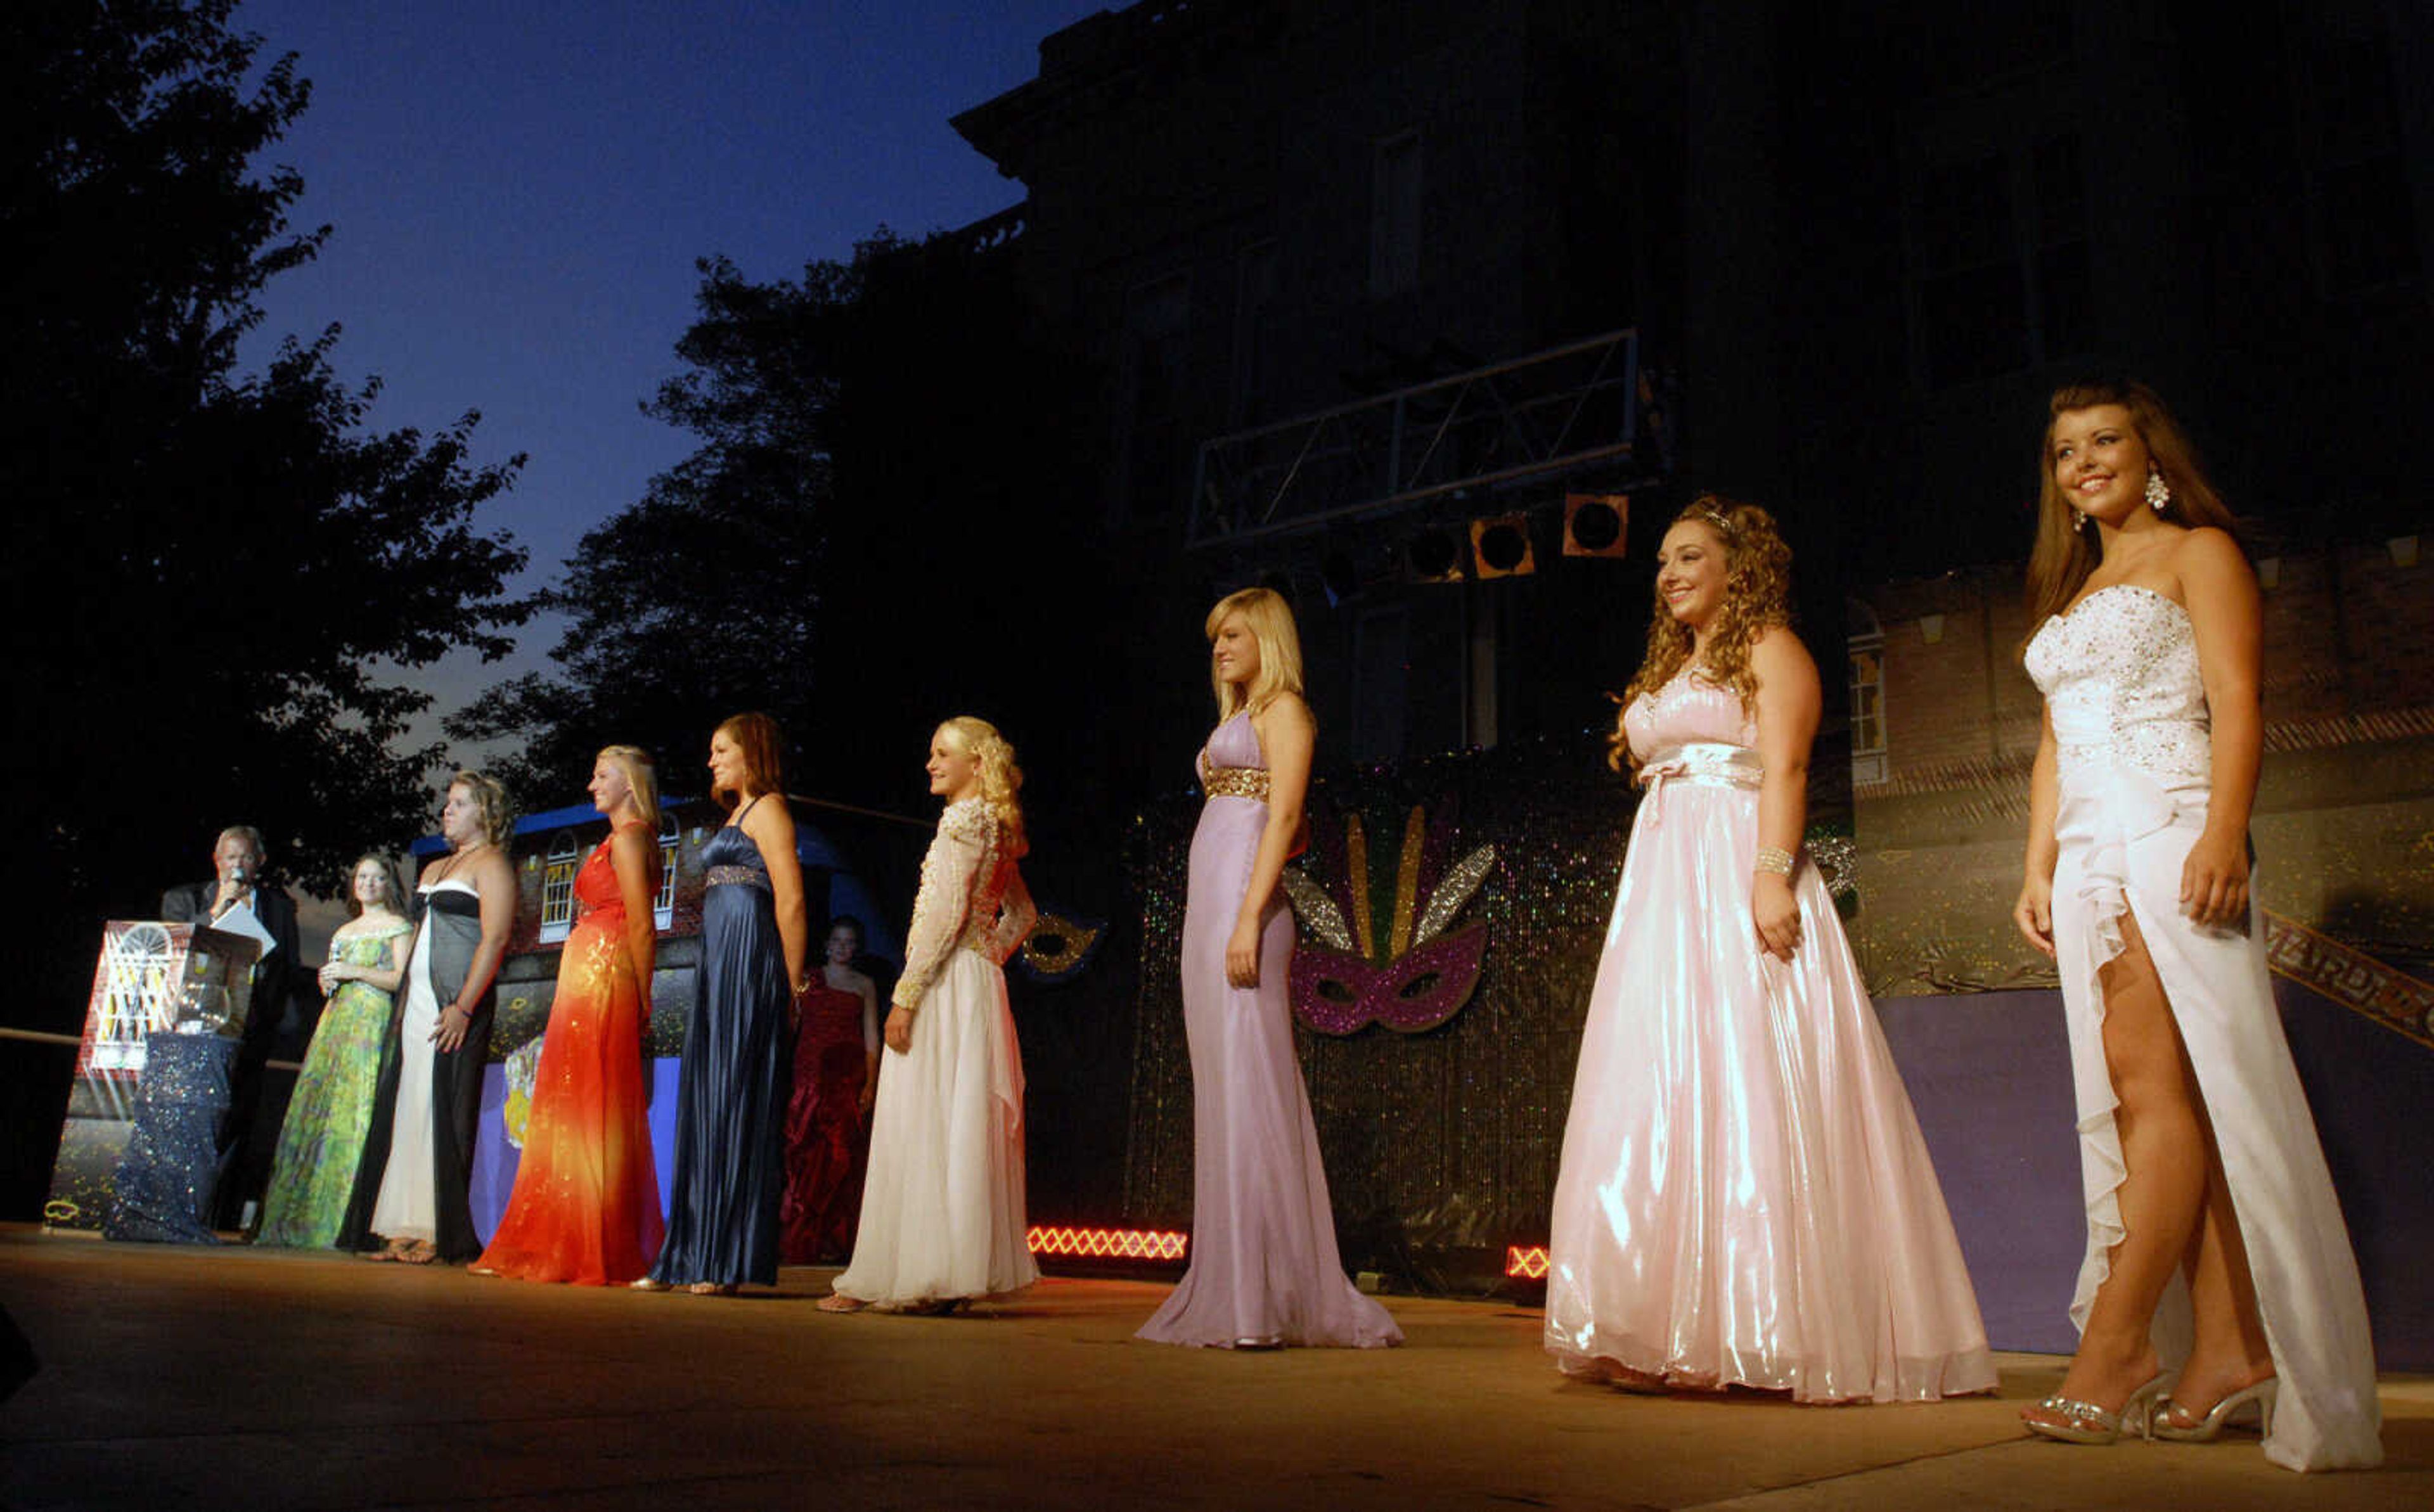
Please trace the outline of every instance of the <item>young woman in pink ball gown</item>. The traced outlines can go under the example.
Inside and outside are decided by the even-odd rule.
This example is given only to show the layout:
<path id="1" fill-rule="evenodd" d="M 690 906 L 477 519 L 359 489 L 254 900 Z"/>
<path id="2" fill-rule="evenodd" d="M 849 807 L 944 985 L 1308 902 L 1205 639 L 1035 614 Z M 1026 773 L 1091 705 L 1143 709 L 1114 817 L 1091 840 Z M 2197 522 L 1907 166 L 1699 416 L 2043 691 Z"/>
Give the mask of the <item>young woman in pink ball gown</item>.
<path id="1" fill-rule="evenodd" d="M 1800 855 L 1808 761 L 1822 703 L 1816 669 L 1788 624 L 1790 552 L 1765 510 L 1706 495 L 1687 506 L 1663 538 L 1648 657 L 1626 695 L 1612 759 L 1634 766 L 1642 794 L 1587 1014 L 1552 1211 L 1545 1343 L 1566 1371 L 1640 1389 L 1752 1387 L 1787 1391 L 1800 1402 L 1926 1401 L 1997 1385 L 1973 1290 L 1923 1140 L 1823 879 Z"/>
<path id="2" fill-rule="evenodd" d="M 1221 600 L 1207 619 L 1220 720 L 1198 758 L 1207 799 L 1191 847 L 1181 954 L 1182 992 L 1194 1093 L 1194 1209 L 1188 1272 L 1138 1336 L 1154 1342 L 1240 1348 L 1324 1345 L 1379 1347 L 1401 1343 L 1402 1334 L 1380 1305 L 1353 1287 L 1342 1269 L 1314 1126 L 1296 1060 L 1286 980 L 1295 935 L 1279 885 L 1284 865 L 1300 841 L 1316 732 L 1302 692 L 1300 647 L 1289 606 L 1272 590 L 1252 587 Z"/>

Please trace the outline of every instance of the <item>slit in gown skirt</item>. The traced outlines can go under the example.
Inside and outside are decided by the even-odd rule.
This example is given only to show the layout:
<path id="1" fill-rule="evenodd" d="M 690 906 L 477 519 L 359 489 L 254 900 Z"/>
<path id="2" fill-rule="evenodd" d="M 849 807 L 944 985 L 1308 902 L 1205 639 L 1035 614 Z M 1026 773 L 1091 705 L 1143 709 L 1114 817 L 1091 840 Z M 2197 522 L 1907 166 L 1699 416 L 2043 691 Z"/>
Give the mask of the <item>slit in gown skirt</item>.
<path id="1" fill-rule="evenodd" d="M 2254 901 L 2246 928 L 2228 930 L 2197 926 L 2179 909 L 2180 871 L 2206 819 L 2211 775 L 2210 724 L 2191 620 L 2178 602 L 2138 585 L 2101 587 L 2040 627 L 2027 653 L 2027 669 L 2046 697 L 2057 741 L 2058 855 L 2052 895 L 2053 932 L 2071 1055 L 2088 1240 L 2069 1313 L 2081 1328 L 2125 1230 L 2117 1195 L 2126 1172 L 2102 1042 L 2101 969 L 2127 946 L 2121 915 L 2134 915 L 2199 1084 L 2229 1187 L 2278 1382 L 2272 1430 L 2262 1442 L 2268 1459 L 2293 1470 L 2371 1468 L 2382 1459 L 2372 1337 L 2355 1255 L 2274 1001 Z M 2192 1329 L 2186 1287 L 2177 1277 L 2168 1290 L 2152 1334 L 2168 1368 L 2185 1359 Z"/>

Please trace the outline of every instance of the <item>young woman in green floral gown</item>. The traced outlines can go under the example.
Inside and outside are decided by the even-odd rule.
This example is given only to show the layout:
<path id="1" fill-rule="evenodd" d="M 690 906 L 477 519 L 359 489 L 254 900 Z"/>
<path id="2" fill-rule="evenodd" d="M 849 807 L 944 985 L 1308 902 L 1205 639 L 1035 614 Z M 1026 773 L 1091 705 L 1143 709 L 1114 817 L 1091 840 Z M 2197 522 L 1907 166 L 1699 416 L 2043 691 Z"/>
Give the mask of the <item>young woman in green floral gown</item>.
<path id="1" fill-rule="evenodd" d="M 363 1156 L 384 1052 L 394 1024 L 394 998 L 403 974 L 403 952 L 414 926 L 400 911 L 401 889 L 387 861 L 367 855 L 355 864 L 349 891 L 354 917 L 333 935 L 330 959 L 318 974 L 326 1003 L 285 1114 L 256 1244 L 323 1249 L 335 1244 Z"/>

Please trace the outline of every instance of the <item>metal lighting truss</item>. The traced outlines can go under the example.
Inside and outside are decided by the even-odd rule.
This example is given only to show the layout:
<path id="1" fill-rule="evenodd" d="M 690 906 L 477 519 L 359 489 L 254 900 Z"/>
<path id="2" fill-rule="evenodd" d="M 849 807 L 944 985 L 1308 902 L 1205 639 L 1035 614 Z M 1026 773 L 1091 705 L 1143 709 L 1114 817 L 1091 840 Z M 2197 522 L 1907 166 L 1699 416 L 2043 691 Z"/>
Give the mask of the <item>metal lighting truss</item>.
<path id="1" fill-rule="evenodd" d="M 1630 462 L 1640 419 L 1640 375 L 1637 330 L 1626 328 L 1333 408 L 1210 439 L 1199 449 L 1187 539 L 1189 547 L 1240 546 L 1403 511 L 1434 499 L 1493 489 Z"/>

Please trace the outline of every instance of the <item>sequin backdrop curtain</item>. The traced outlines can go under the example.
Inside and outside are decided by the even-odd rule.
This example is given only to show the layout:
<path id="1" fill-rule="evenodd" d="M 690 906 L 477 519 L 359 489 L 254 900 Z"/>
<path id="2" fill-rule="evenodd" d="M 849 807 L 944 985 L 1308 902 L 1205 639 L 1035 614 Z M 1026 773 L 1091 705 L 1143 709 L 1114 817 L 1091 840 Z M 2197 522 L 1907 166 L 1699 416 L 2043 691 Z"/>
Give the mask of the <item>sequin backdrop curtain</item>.
<path id="1" fill-rule="evenodd" d="M 1586 733 L 1330 774 L 1313 784 L 1311 875 L 1341 896 L 1341 827 L 1347 813 L 1362 813 L 1373 854 L 1397 851 L 1411 807 L 1456 823 L 1448 851 L 1456 858 L 1492 841 L 1498 860 L 1461 921 L 1485 923 L 1489 941 L 1471 1002 L 1437 1029 L 1406 1035 L 1377 1026 L 1342 1038 L 1295 1029 L 1347 1266 L 1424 1280 L 1452 1252 L 1543 1241 L 1581 1030 L 1636 797 L 1625 779 L 1605 768 L 1602 737 Z M 1158 806 L 1141 817 L 1138 850 L 1143 928 L 1124 1195 L 1125 1222 L 1138 1227 L 1188 1228 L 1191 1212 L 1191 1093 L 1177 967 L 1189 845 L 1200 801 L 1195 795 Z"/>

